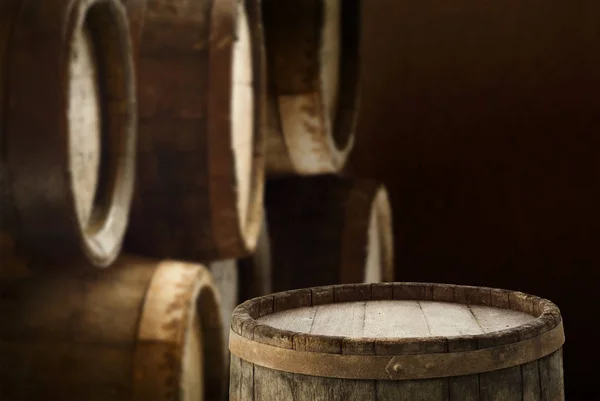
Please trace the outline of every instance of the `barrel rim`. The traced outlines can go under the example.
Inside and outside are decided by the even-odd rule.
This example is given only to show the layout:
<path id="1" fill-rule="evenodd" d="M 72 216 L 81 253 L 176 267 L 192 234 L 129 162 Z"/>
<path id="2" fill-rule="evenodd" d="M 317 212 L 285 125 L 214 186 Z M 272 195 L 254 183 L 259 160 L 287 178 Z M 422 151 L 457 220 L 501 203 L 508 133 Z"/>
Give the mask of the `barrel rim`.
<path id="1" fill-rule="evenodd" d="M 207 102 L 208 114 L 215 117 L 208 119 L 208 128 L 207 133 L 212 155 L 209 159 L 209 193 L 211 209 L 211 219 L 218 251 L 216 256 L 239 257 L 246 256 L 255 248 L 260 231 L 263 211 L 263 197 L 265 177 L 265 132 L 264 127 L 266 115 L 266 69 L 260 0 L 226 0 L 214 3 L 210 15 L 209 61 L 208 68 L 210 78 Z M 232 214 L 231 210 L 237 211 L 237 187 L 234 163 L 223 163 L 223 159 L 235 161 L 234 149 L 231 145 L 232 137 L 231 113 L 232 109 L 231 95 L 234 42 L 237 27 L 238 7 L 241 3 L 245 7 L 250 31 L 254 101 L 253 152 L 252 157 L 249 205 L 245 222 L 241 222 L 236 212 Z M 228 177 L 228 182 L 224 183 L 223 179 Z M 228 139 L 223 141 L 224 133 Z"/>
<path id="2" fill-rule="evenodd" d="M 221 399 L 226 390 L 226 356 L 219 353 L 223 348 L 222 322 L 219 311 L 220 307 L 220 299 L 210 273 L 203 265 L 172 260 L 161 260 L 157 265 L 148 286 L 142 308 L 136 340 L 133 364 L 133 387 L 135 399 L 143 399 L 157 392 L 166 398 L 171 394 L 177 394 L 180 390 L 180 386 L 186 349 L 189 343 L 188 338 L 192 333 L 191 327 L 195 316 L 199 319 L 203 342 L 203 393 L 207 399 Z M 167 350 L 162 360 L 147 352 L 146 344 L 152 345 L 158 342 L 164 344 Z M 179 363 L 172 362 L 177 359 Z"/>
<path id="3" fill-rule="evenodd" d="M 283 348 L 295 349 L 294 337 L 299 337 L 308 342 L 317 344 L 321 342 L 331 345 L 313 351 L 335 354 L 348 353 L 344 346 L 351 343 L 355 349 L 374 349 L 380 346 L 391 356 L 404 354 L 397 349 L 393 352 L 388 351 L 391 347 L 409 343 L 419 347 L 421 354 L 433 354 L 439 352 L 440 346 L 447 351 L 465 349 L 465 342 L 468 348 L 484 349 L 514 343 L 547 333 L 562 324 L 562 318 L 558 306 L 546 299 L 520 292 L 493 288 L 432 283 L 395 282 L 391 283 L 357 284 L 326 286 L 286 291 L 251 299 L 239 305 L 233 312 L 231 327 L 232 332 L 255 342 L 273 345 Z M 535 320 L 516 327 L 480 335 L 401 338 L 349 338 L 342 336 L 324 336 L 279 329 L 259 323 L 257 319 L 268 314 L 285 311 L 290 309 L 335 303 L 368 301 L 369 300 L 416 300 L 465 303 L 516 310 L 536 316 Z M 460 296 L 451 295 L 456 299 L 448 297 L 449 290 Z"/>

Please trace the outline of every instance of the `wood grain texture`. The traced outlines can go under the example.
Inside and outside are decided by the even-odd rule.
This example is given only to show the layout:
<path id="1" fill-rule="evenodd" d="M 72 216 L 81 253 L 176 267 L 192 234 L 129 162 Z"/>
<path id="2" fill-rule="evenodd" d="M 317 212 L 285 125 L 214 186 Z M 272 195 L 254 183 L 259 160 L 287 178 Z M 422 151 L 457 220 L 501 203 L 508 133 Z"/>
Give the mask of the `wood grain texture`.
<path id="1" fill-rule="evenodd" d="M 297 174 L 303 175 L 338 172 L 342 169 L 353 146 L 354 129 L 358 106 L 359 65 L 360 53 L 360 0 L 344 1 L 334 0 L 288 1 L 264 0 L 265 33 L 270 76 L 269 86 L 271 99 L 267 148 L 267 171 L 271 176 Z"/>
<path id="2" fill-rule="evenodd" d="M 254 252 L 250 256 L 241 259 L 237 261 L 240 286 L 238 294 L 239 301 L 242 302 L 255 297 L 266 295 L 272 292 L 272 272 L 271 249 L 268 225 L 265 211 L 263 214 L 263 219 L 259 236 Z"/>
<path id="3" fill-rule="evenodd" d="M 478 313 L 474 313 L 475 306 L 433 301 L 387 301 L 377 300 L 351 303 L 321 305 L 314 307 L 294 309 L 261 317 L 258 322 L 278 329 L 318 335 L 337 335 L 349 338 L 411 338 L 479 335 L 519 327 L 532 321 L 536 318 L 523 312 L 484 306 L 477 306 Z M 494 323 L 482 324 L 490 321 Z"/>
<path id="4" fill-rule="evenodd" d="M 11 12 L 12 0 L 2 5 L 3 18 L 13 15 L 6 27 L 10 37 L 3 44 L 5 60 L 3 80 L 6 84 L 3 92 L 10 97 L 10 106 L 3 109 L 3 152 L 2 161 L 3 203 L 10 206 L 1 212 L 12 216 L 2 218 L 4 236 L 12 238 L 30 257 L 45 262 L 34 264 L 44 268 L 86 265 L 85 260 L 98 267 L 108 266 L 118 255 L 128 219 L 134 174 L 136 119 L 134 72 L 125 10 L 119 2 L 111 0 L 73 1 L 54 0 L 42 2 L 23 0 Z M 70 260 L 78 263 L 63 263 Z"/>
<path id="5" fill-rule="evenodd" d="M 84 26 L 74 33 L 70 57 L 68 93 L 68 130 L 71 134 L 69 142 L 69 169 L 72 175 L 72 187 L 74 195 L 75 207 L 78 219 L 84 226 L 88 224 L 94 204 L 100 172 L 101 141 L 102 135 L 100 100 L 100 94 L 97 58 L 92 39 L 92 35 L 88 27 Z"/>
<path id="6" fill-rule="evenodd" d="M 7 323 L 0 328 L 0 351 L 3 360 L 13 362 L 0 366 L 0 398 L 9 400 L 38 400 L 42 399 L 65 400 L 187 400 L 196 393 L 202 396 L 195 399 L 218 400 L 223 396 L 226 362 L 222 353 L 222 329 L 218 299 L 209 272 L 200 265 L 122 256 L 110 271 L 72 274 L 43 275 L 2 284 L 0 306 Z"/>
<path id="7" fill-rule="evenodd" d="M 392 356 L 456 353 L 489 349 L 500 359 L 504 348 L 543 334 L 562 324 L 558 307 L 546 300 L 520 293 L 480 287 L 466 287 L 438 284 L 400 283 L 381 283 L 332 286 L 289 291 L 251 300 L 240 305 L 233 314 L 232 331 L 257 344 L 268 344 L 291 351 L 299 356 L 301 352 L 365 356 Z M 561 349 L 531 362 L 504 369 L 466 375 L 413 380 L 350 380 L 291 373 L 251 364 L 233 355 L 231 369 L 232 385 L 231 399 L 240 401 L 276 399 L 295 400 L 313 400 L 347 399 L 389 401 L 403 400 L 440 401 L 525 400 L 564 400 Z M 499 320 L 495 326 L 481 327 L 471 308 L 476 306 L 480 317 Z M 404 320 L 402 325 L 385 322 L 391 317 Z M 242 376 L 251 381 L 242 392 Z M 393 303 L 400 305 L 397 311 L 390 310 Z M 398 336 L 386 338 L 389 332 Z M 528 314 L 520 320 L 514 317 Z M 514 301 L 503 303 L 504 298 Z M 410 326 L 417 329 L 411 333 Z"/>
<path id="8" fill-rule="evenodd" d="M 393 259 L 391 213 L 385 189 L 380 183 L 369 180 L 358 180 L 330 175 L 311 177 L 298 177 L 272 180 L 268 183 L 265 197 L 272 249 L 273 290 L 279 291 L 305 287 L 343 283 L 358 283 L 368 281 L 393 281 Z"/>
<path id="9" fill-rule="evenodd" d="M 178 0 L 170 2 L 149 0 L 142 37 L 139 70 L 140 92 L 140 139 L 138 157 L 138 179 L 130 227 L 126 242 L 127 249 L 158 257 L 176 257 L 188 260 L 219 260 L 246 256 L 254 249 L 260 229 L 264 176 L 263 137 L 265 90 L 264 50 L 259 2 L 234 0 L 217 1 L 207 0 L 190 1 Z"/>

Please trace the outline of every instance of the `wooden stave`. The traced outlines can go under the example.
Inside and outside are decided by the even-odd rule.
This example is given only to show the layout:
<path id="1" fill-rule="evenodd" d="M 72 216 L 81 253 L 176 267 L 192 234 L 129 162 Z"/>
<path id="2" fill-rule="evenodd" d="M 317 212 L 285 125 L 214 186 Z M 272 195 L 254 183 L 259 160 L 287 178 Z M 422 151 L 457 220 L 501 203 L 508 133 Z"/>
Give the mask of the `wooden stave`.
<path id="1" fill-rule="evenodd" d="M 7 399 L 37 400 L 41 398 L 64 399 L 77 399 L 152 400 L 178 399 L 178 388 L 181 371 L 178 361 L 183 363 L 188 329 L 193 318 L 192 309 L 200 317 L 206 357 L 211 367 L 203 372 L 207 400 L 223 399 L 225 387 L 226 357 L 215 349 L 222 349 L 222 324 L 219 312 L 219 297 L 214 287 L 210 274 L 203 266 L 166 260 L 160 261 L 125 255 L 118 260 L 114 269 L 104 272 L 69 275 L 40 276 L 19 282 L 3 283 L 1 307 L 17 324 L 3 325 L 0 335 L 0 353 L 19 358 L 21 370 L 15 367 L 0 370 L 0 394 Z M 62 387 L 55 386 L 55 381 L 45 379 L 43 374 L 33 375 L 49 369 L 61 377 Z M 64 376 L 61 371 L 61 365 L 69 360 Z M 28 353 L 27 348 L 32 345 L 37 352 Z M 75 307 L 68 308 L 69 302 Z M 70 371 L 74 378 L 71 383 Z"/>
<path id="2" fill-rule="evenodd" d="M 6 210 L 8 225 L 4 227 L 4 238 L 20 245 L 15 251 L 23 264 L 29 264 L 23 259 L 31 259 L 32 265 L 41 266 L 45 269 L 63 268 L 67 266 L 107 267 L 118 257 L 126 227 L 133 188 L 136 130 L 135 86 L 131 50 L 124 8 L 117 2 L 112 0 L 36 2 L 28 0 L 19 0 L 17 13 L 13 15 L 11 35 L 8 45 L 6 76 L 10 105 L 5 106 L 3 144 L 6 148 L 3 170 L 6 184 L 3 203 L 10 205 Z M 66 110 L 70 43 L 76 29 L 80 29 L 88 15 L 93 15 L 90 27 L 103 49 L 100 65 L 105 82 L 102 103 L 104 128 L 103 136 L 111 134 L 109 138 L 104 138 L 103 157 L 111 156 L 105 172 L 108 177 L 103 181 L 108 192 L 93 206 L 98 217 L 84 228 L 75 213 L 75 197 L 69 172 L 69 158 Z M 102 13 L 89 14 L 90 10 L 104 6 Z M 34 87 L 38 96 L 30 97 Z M 28 251 L 28 258 L 21 257 Z M 38 40 L 44 36 L 43 44 Z M 118 68 L 111 68 L 114 62 Z"/>
<path id="3" fill-rule="evenodd" d="M 272 286 L 275 291 L 282 291 L 298 288 L 341 283 L 346 284 L 363 282 L 367 257 L 365 246 L 368 241 L 368 230 L 373 203 L 381 193 L 386 194 L 385 186 L 374 180 L 349 178 L 330 175 L 307 177 L 297 177 L 273 180 L 268 183 L 265 198 L 272 251 Z M 380 245 L 384 248 L 385 264 L 381 270 L 382 281 L 393 281 L 394 274 L 393 251 L 391 240 L 387 239 Z M 393 235 L 391 227 L 391 213 L 387 199 L 383 199 L 388 220 L 380 230 L 382 236 Z M 293 238 L 290 234 L 291 230 L 302 230 Z M 293 243 L 294 238 L 302 238 L 302 242 L 297 244 Z"/>
<path id="4" fill-rule="evenodd" d="M 320 47 L 320 32 L 324 16 L 325 0 L 316 0 L 294 4 L 266 0 L 264 4 L 265 35 L 267 46 L 267 58 L 270 72 L 267 135 L 267 174 L 271 177 L 286 175 L 309 175 L 340 172 L 343 168 L 354 145 L 354 134 L 360 101 L 360 58 L 361 0 L 342 1 L 341 33 L 342 39 L 340 70 L 339 105 L 336 118 L 331 128 L 327 128 L 322 108 L 319 53 Z M 312 105 L 306 105 L 305 108 L 318 109 L 311 112 L 319 119 L 319 126 L 306 127 L 308 134 L 301 136 L 311 140 L 310 150 L 294 151 L 294 136 L 287 137 L 289 130 L 285 128 L 278 102 L 279 94 L 289 96 L 305 96 L 312 93 Z M 297 69 L 291 70 L 276 68 L 275 59 L 280 53 L 286 54 L 285 59 Z M 314 51 L 307 55 L 304 48 L 306 44 L 298 35 L 307 35 L 308 43 Z M 315 153 L 310 160 L 301 161 L 307 153 Z M 289 27 L 305 24 L 296 30 Z"/>
<path id="5" fill-rule="evenodd" d="M 202 189 L 194 192 L 189 200 L 176 205 L 167 200 L 150 204 L 147 200 L 150 191 L 162 194 L 170 191 L 164 180 L 142 177 L 138 180 L 131 223 L 125 246 L 132 251 L 158 257 L 175 257 L 198 261 L 217 260 L 242 257 L 251 253 L 255 247 L 259 231 L 263 205 L 262 197 L 264 185 L 264 106 L 266 99 L 264 50 L 260 2 L 255 0 L 228 0 L 219 2 L 210 10 L 210 15 L 201 16 L 205 21 L 205 31 L 200 39 L 209 60 L 199 62 L 204 75 L 196 84 L 202 86 L 196 99 L 196 114 L 202 118 L 202 132 L 191 132 L 199 138 L 193 139 L 187 146 L 192 146 L 196 152 L 188 161 L 195 171 L 194 178 L 180 187 L 193 185 Z M 206 115 L 228 115 L 231 106 L 229 97 L 231 68 L 232 51 L 231 36 L 235 26 L 237 11 L 236 6 L 241 3 L 245 4 L 251 31 L 254 84 L 254 124 L 251 195 L 247 219 L 243 231 L 237 215 L 234 157 L 230 143 L 228 120 L 220 118 L 207 118 Z M 191 52 L 180 49 L 160 49 L 157 32 L 164 32 L 165 26 L 174 32 L 169 44 L 180 43 L 193 47 L 195 43 L 186 37 L 185 27 L 178 31 L 172 21 L 153 21 L 151 2 L 149 2 L 141 45 L 140 68 L 141 81 L 148 83 L 158 75 L 143 63 L 154 53 L 158 57 L 168 54 L 190 56 Z M 146 124 L 143 119 L 157 113 L 149 109 L 148 101 L 141 96 L 142 139 L 159 121 L 164 127 L 168 118 L 150 120 Z M 153 144 L 157 142 L 147 138 L 140 146 L 138 168 L 154 171 L 155 156 L 145 162 L 143 152 L 153 152 Z M 188 209 L 193 211 L 183 215 L 165 216 L 164 209 Z M 159 221 L 160 225 L 151 235 L 147 230 L 148 222 L 145 216 L 151 216 L 153 222 Z M 189 135 L 191 125 L 182 118 L 178 120 L 182 126 L 179 131 Z M 173 141 L 169 145 L 172 154 L 183 146 Z M 202 220 L 202 226 L 194 225 L 194 220 Z M 180 237 L 179 241 L 171 240 L 175 233 Z M 204 6 L 212 4 L 213 0 L 206 0 Z M 178 119 L 172 118 L 166 128 Z M 150 39 L 159 44 L 147 44 Z"/>
<path id="6" fill-rule="evenodd" d="M 270 240 L 266 212 L 264 211 L 260 234 L 254 251 L 250 256 L 238 260 L 237 262 L 240 286 L 237 295 L 240 302 L 253 298 L 271 293 L 272 281 L 271 250 Z"/>
<path id="7" fill-rule="evenodd" d="M 383 283 L 368 285 L 342 285 L 289 291 L 247 301 L 235 310 L 231 330 L 243 338 L 280 349 L 319 352 L 342 356 L 403 355 L 410 356 L 415 353 L 429 355 L 441 352 L 462 353 L 478 349 L 489 350 L 529 340 L 554 330 L 562 330 L 562 319 L 557 306 L 547 300 L 519 292 L 477 287 L 422 283 Z M 328 399 L 340 401 L 352 393 L 360 399 L 397 400 L 411 400 L 417 398 L 428 401 L 485 400 L 491 399 L 516 400 L 564 400 L 564 384 L 561 347 L 547 356 L 529 363 L 505 369 L 472 375 L 414 380 L 349 380 L 301 375 L 278 371 L 254 364 L 232 354 L 230 391 L 232 400 L 246 400 L 263 401 L 273 397 L 298 401 L 304 401 L 317 394 L 327 394 Z M 258 323 L 255 319 L 273 312 L 313 304 L 359 301 L 367 299 L 424 299 L 473 303 L 509 306 L 539 316 L 533 323 L 497 332 L 474 336 L 436 337 L 399 340 L 351 339 L 329 336 L 318 336 L 275 329 Z M 295 383 L 290 387 L 283 383 Z"/>

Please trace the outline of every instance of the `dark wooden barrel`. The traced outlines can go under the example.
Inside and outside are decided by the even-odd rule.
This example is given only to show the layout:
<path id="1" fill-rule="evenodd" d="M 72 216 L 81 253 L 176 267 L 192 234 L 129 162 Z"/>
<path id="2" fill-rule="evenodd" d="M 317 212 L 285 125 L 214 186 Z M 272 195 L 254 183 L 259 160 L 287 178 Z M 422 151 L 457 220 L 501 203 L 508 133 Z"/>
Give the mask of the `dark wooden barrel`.
<path id="1" fill-rule="evenodd" d="M 358 107 L 360 50 L 361 0 L 321 0 L 307 1 L 279 0 L 263 0 L 266 47 L 269 71 L 269 114 L 267 148 L 267 169 L 269 175 L 296 174 L 303 175 L 336 172 L 343 168 L 354 141 L 354 130 Z"/>
<path id="2" fill-rule="evenodd" d="M 476 287 L 412 283 L 382 283 L 321 287 L 284 292 L 247 301 L 234 311 L 230 336 L 231 364 L 230 401 L 260 401 L 283 400 L 306 401 L 320 399 L 331 401 L 354 400 L 401 401 L 459 401 L 474 400 L 531 401 L 564 400 L 562 358 L 564 335 L 560 311 L 551 301 L 518 292 Z"/>
<path id="3" fill-rule="evenodd" d="M 295 177 L 269 181 L 265 197 L 271 244 L 273 290 L 280 291 L 322 285 L 393 281 L 394 274 L 392 216 L 386 189 L 381 183 L 373 180 L 347 178 L 330 175 Z"/>
<path id="4" fill-rule="evenodd" d="M 118 256 L 127 224 L 134 177 L 136 106 L 134 74 L 126 13 L 122 5 L 116 0 L 7 0 L 0 7 L 0 60 L 0 97 L 2 127 L 2 155 L 0 161 L 1 242 L 9 249 L 44 262 L 36 265 L 46 269 L 55 266 L 86 266 L 86 263 L 63 263 L 69 260 L 77 261 L 86 260 L 97 266 L 107 266 Z"/>
<path id="5" fill-rule="evenodd" d="M 133 46 L 135 58 L 137 59 L 139 52 L 139 44 L 143 30 L 145 18 L 145 14 L 147 6 L 147 2 L 153 0 L 121 0 L 127 11 L 131 41 Z"/>
<path id="6" fill-rule="evenodd" d="M 223 398 L 226 373 L 222 344 L 223 340 L 218 298 L 209 272 L 200 265 L 165 260 L 159 261 L 124 255 L 117 261 L 112 269 L 100 272 L 40 276 L 1 285 L 0 307 L 4 319 L 0 331 L 0 356 L 4 362 L 0 367 L 0 400 L 146 400 L 217 400 Z"/>
<path id="7" fill-rule="evenodd" d="M 239 279 L 238 296 L 240 301 L 242 302 L 255 297 L 266 295 L 272 292 L 272 274 L 271 251 L 268 224 L 265 211 L 263 215 L 263 221 L 261 227 L 261 231 L 254 251 L 250 256 L 237 260 Z"/>
<path id="8" fill-rule="evenodd" d="M 245 256 L 253 250 L 259 233 L 263 202 L 264 169 L 263 144 L 264 107 L 266 92 L 264 81 L 264 49 L 259 1 L 174 0 L 170 2 L 152 1 L 148 3 L 142 37 L 139 69 L 140 99 L 140 135 L 138 157 L 138 178 L 130 227 L 126 243 L 129 250 L 157 257 L 173 257 L 197 261 L 226 259 Z"/>

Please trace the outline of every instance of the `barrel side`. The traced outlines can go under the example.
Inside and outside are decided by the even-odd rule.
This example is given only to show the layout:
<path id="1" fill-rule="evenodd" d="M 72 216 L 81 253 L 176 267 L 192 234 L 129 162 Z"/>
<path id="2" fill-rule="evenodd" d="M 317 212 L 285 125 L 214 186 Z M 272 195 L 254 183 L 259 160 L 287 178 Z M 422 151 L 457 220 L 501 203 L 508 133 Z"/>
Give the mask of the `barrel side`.
<path id="1" fill-rule="evenodd" d="M 240 286 L 238 286 L 238 299 L 242 302 L 255 297 L 266 295 L 272 292 L 272 275 L 271 248 L 268 224 L 265 210 L 262 223 L 261 230 L 255 251 L 247 257 L 237 261 Z"/>
<path id="2" fill-rule="evenodd" d="M 180 0 L 170 3 L 156 1 L 148 4 L 142 37 L 139 68 L 140 90 L 140 142 L 138 156 L 138 181 L 127 245 L 130 250 L 158 257 L 173 257 L 196 261 L 224 259 L 245 256 L 253 249 L 259 229 L 264 175 L 262 145 L 263 103 L 261 42 L 255 31 L 261 27 L 249 1 L 246 10 L 250 24 L 253 70 L 254 120 L 251 143 L 235 144 L 232 132 L 232 63 L 238 17 L 238 5 L 245 4 L 236 0 L 217 2 L 203 0 L 191 2 Z M 236 165 L 241 161 L 234 150 L 235 146 L 250 147 L 250 180 L 244 216 L 240 216 Z"/>
<path id="3" fill-rule="evenodd" d="M 37 276 L 16 282 L 3 283 L 0 305 L 5 322 L 0 329 L 0 351 L 5 362 L 0 369 L 0 398 L 26 400 L 52 399 L 129 400 L 133 393 L 132 378 L 134 353 L 140 314 L 147 288 L 154 271 L 154 265 L 145 259 L 120 259 L 112 269 L 101 273 Z"/>
<path id="4" fill-rule="evenodd" d="M 373 276 L 381 280 L 391 281 L 392 263 L 389 244 L 391 232 L 391 215 L 378 215 L 379 202 L 378 195 L 382 185 L 375 181 L 324 175 L 312 177 L 296 177 L 269 181 L 266 193 L 267 214 L 272 244 L 274 290 L 281 291 L 318 285 L 328 285 L 336 283 L 360 283 Z M 370 223 L 374 220 L 383 230 L 377 229 L 369 235 Z M 378 270 L 376 275 L 367 275 L 368 268 Z M 378 260 L 371 260 L 374 253 Z M 373 244 L 369 245 L 370 236 Z"/>
<path id="5" fill-rule="evenodd" d="M 266 210 L 272 248 L 272 274 L 274 291 L 281 291 L 318 285 L 326 285 L 338 282 L 342 251 L 342 238 L 346 215 L 346 205 L 353 183 L 333 176 L 319 176 L 317 177 L 296 177 L 270 181 L 265 192 Z M 364 252 L 364 247 L 356 251 Z"/>

